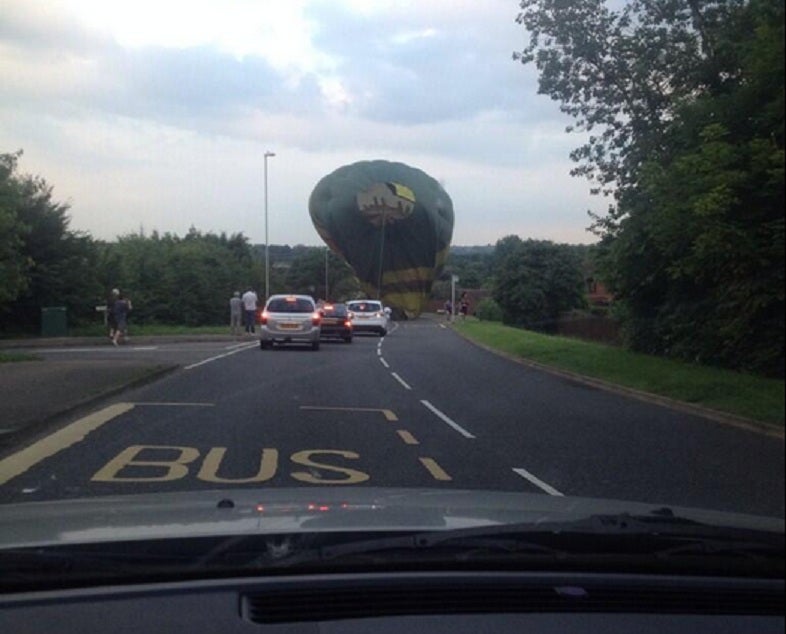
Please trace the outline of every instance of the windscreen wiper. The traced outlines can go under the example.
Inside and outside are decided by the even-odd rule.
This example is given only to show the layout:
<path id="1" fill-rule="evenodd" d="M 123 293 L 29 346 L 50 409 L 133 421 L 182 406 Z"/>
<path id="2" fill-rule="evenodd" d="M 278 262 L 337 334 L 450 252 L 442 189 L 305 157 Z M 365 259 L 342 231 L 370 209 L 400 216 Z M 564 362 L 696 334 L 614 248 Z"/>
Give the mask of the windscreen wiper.
<path id="1" fill-rule="evenodd" d="M 710 525 L 676 516 L 665 508 L 662 512 L 650 515 L 593 515 L 576 521 L 503 524 L 448 530 L 437 530 L 359 539 L 352 539 L 345 534 L 325 534 L 322 543 L 310 548 L 283 553 L 278 560 L 265 562 L 273 567 L 285 567 L 324 562 L 348 563 L 376 557 L 394 559 L 418 556 L 423 559 L 442 556 L 452 561 L 491 558 L 498 560 L 500 555 L 521 561 L 527 558 L 551 559 L 555 562 L 582 559 L 615 561 L 653 559 L 665 562 L 705 556 L 708 564 L 710 559 L 748 559 L 776 569 L 783 569 L 784 553 L 784 538 L 782 533 L 772 533 L 750 529 Z"/>

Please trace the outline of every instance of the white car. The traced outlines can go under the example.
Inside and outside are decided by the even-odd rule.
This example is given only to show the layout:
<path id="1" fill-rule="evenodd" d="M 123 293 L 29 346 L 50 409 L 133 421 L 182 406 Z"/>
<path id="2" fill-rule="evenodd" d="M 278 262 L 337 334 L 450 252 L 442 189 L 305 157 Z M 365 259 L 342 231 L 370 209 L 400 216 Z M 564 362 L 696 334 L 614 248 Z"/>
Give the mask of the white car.
<path id="1" fill-rule="evenodd" d="M 347 306 L 352 315 L 353 329 L 353 333 L 374 332 L 382 336 L 386 335 L 389 327 L 389 312 L 379 300 L 353 300 L 347 302 Z"/>
<path id="2" fill-rule="evenodd" d="M 273 295 L 268 299 L 260 317 L 260 349 L 272 348 L 274 344 L 281 344 L 300 343 L 310 345 L 313 350 L 319 350 L 321 326 L 321 314 L 317 311 L 314 301 L 309 295 Z"/>

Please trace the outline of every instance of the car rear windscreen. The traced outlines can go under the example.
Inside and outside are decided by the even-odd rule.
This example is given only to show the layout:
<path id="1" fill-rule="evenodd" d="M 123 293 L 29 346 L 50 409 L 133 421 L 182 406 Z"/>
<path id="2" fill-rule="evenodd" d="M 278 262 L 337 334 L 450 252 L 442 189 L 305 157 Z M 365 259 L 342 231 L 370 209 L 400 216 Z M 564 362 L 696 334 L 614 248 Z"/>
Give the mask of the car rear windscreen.
<path id="1" fill-rule="evenodd" d="M 370 303 L 358 303 L 356 304 L 351 304 L 350 309 L 355 312 L 373 312 L 380 311 L 382 307 L 378 304 Z"/>
<path id="2" fill-rule="evenodd" d="M 301 313 L 309 313 L 314 311 L 314 307 L 312 303 L 305 299 L 298 298 L 290 299 L 275 299 L 271 300 L 267 308 L 270 312 Z"/>

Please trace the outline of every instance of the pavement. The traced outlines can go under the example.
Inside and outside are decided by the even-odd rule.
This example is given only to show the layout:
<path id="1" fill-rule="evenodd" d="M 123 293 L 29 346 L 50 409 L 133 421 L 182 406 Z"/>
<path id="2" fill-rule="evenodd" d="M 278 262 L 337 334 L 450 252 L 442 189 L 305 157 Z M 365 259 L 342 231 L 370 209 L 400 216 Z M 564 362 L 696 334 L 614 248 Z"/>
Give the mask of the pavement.
<path id="1" fill-rule="evenodd" d="M 103 357 L 89 360 L 57 360 L 45 359 L 0 363 L 0 450 L 17 444 L 23 436 L 35 435 L 59 419 L 88 408 L 92 404 L 132 387 L 153 381 L 179 368 L 178 364 L 153 362 L 149 360 L 125 360 Z M 25 353 L 35 354 L 35 349 L 111 345 L 103 337 L 63 337 L 0 340 L 0 352 L 12 352 L 24 349 Z M 163 336 L 135 337 L 131 343 L 137 346 L 193 341 L 202 342 L 238 341 L 230 335 L 189 335 L 185 336 Z"/>

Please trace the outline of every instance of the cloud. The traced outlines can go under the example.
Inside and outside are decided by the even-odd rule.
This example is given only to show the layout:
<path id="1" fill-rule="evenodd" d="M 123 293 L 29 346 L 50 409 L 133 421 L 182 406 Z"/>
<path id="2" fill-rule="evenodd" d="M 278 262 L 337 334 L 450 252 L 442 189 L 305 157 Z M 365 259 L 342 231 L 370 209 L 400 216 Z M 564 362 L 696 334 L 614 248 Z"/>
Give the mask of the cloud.
<path id="1" fill-rule="evenodd" d="M 352 12 L 346 7 L 318 4 L 312 11 L 321 27 L 315 34 L 315 42 L 336 61 L 336 74 L 348 94 L 352 112 L 360 117 L 395 123 L 417 124 L 466 119 L 489 110 L 505 110 L 524 120 L 556 119 L 553 108 L 542 98 L 534 94 L 527 82 L 526 70 L 511 60 L 519 27 L 514 23 L 515 11 L 511 8 L 508 22 L 501 22 L 498 13 L 484 11 L 487 5 L 464 11 L 451 11 L 446 4 L 443 11 L 410 3 L 401 3 L 389 12 L 365 14 Z"/>
<path id="2" fill-rule="evenodd" d="M 306 213 L 307 197 L 319 178 L 343 164 L 377 157 L 403 161 L 444 180 L 457 208 L 456 239 L 469 244 L 475 238 L 489 242 L 509 233 L 587 241 L 585 208 L 591 206 L 586 184 L 569 178 L 568 153 L 581 139 L 563 134 L 566 119 L 548 99 L 537 95 L 532 71 L 513 62 L 510 55 L 524 40 L 514 20 L 516 10 L 505 0 L 480 3 L 432 0 L 376 2 L 319 0 L 277 3 L 237 0 L 228 3 L 144 1 L 126 4 L 79 0 L 54 4 L 32 0 L 6 0 L 0 30 L 0 151 L 25 150 L 21 169 L 42 174 L 62 197 L 72 202 L 73 226 L 106 239 L 143 226 L 184 233 L 192 224 L 204 230 L 242 231 L 259 241 L 262 155 L 269 148 L 278 154 L 271 164 L 271 208 L 276 210 L 274 241 L 319 243 Z"/>

